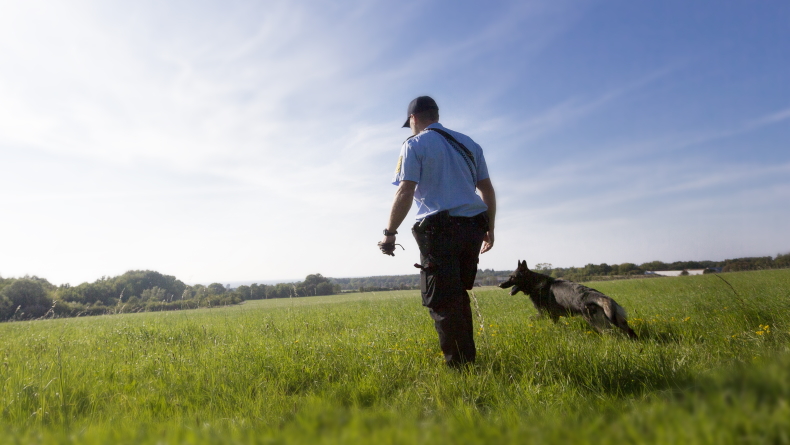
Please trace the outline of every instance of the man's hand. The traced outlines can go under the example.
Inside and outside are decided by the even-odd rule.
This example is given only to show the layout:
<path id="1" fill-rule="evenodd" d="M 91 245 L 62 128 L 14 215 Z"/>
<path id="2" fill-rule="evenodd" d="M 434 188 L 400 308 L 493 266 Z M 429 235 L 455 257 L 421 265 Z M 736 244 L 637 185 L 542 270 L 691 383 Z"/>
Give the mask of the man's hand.
<path id="1" fill-rule="evenodd" d="M 384 236 L 383 240 L 378 243 L 378 246 L 382 252 L 386 255 L 394 256 L 396 236 Z"/>
<path id="2" fill-rule="evenodd" d="M 493 230 L 489 230 L 485 235 L 483 241 L 482 247 L 481 250 L 481 254 L 485 253 L 493 248 L 494 242 L 494 232 Z"/>

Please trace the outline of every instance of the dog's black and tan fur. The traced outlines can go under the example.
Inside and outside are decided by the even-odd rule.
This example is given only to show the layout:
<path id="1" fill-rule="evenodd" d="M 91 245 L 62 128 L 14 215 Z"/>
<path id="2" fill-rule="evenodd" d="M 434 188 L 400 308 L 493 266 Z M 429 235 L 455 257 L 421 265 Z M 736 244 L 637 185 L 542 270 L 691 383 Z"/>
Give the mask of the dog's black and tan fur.
<path id="1" fill-rule="evenodd" d="M 539 313 L 547 315 L 555 322 L 562 316 L 575 315 L 580 315 L 592 326 L 600 332 L 613 326 L 618 327 L 633 339 L 637 339 L 637 335 L 627 324 L 625 310 L 611 298 L 598 291 L 570 281 L 556 279 L 542 274 L 530 271 L 527 266 L 526 261 L 519 261 L 517 269 L 512 273 L 507 281 L 500 284 L 501 288 L 512 288 L 509 295 L 514 295 L 520 291 L 529 296 Z"/>

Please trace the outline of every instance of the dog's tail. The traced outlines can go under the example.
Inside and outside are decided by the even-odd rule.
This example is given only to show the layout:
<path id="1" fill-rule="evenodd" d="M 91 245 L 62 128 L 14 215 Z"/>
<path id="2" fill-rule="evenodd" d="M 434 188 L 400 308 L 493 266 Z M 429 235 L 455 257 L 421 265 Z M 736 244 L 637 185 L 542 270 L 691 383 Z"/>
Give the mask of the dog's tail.
<path id="1" fill-rule="evenodd" d="M 631 327 L 628 326 L 626 318 L 627 317 L 625 309 L 610 298 L 600 298 L 595 301 L 603 310 L 608 321 L 622 330 L 632 339 L 638 339 L 638 337 Z"/>

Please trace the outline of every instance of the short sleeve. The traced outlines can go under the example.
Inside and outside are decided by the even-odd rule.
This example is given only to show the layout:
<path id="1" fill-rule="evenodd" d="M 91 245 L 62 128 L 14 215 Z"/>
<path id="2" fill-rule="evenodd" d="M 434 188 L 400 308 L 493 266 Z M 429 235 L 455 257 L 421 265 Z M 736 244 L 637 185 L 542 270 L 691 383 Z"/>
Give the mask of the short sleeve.
<path id="1" fill-rule="evenodd" d="M 414 147 L 407 140 L 403 145 L 401 149 L 400 155 L 397 161 L 396 168 L 392 183 L 394 185 L 399 185 L 401 181 L 406 180 L 419 183 L 421 172 L 421 166 Z"/>
<path id="2" fill-rule="evenodd" d="M 477 165 L 476 177 L 478 182 L 482 180 L 490 178 L 484 155 L 483 154 L 482 149 L 480 149 L 479 154 Z"/>

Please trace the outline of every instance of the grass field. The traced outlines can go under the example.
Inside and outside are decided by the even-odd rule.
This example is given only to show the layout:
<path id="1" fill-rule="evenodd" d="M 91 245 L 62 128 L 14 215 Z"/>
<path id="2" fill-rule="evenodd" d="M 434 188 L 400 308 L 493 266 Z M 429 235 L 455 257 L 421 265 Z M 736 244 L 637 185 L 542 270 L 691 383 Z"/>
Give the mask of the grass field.
<path id="1" fill-rule="evenodd" d="M 0 443 L 414 443 L 436 441 L 443 443 L 790 443 L 790 269 L 590 284 L 611 296 L 629 311 L 629 322 L 642 339 L 632 342 L 619 333 L 596 334 L 581 319 L 537 320 L 529 298 L 492 287 L 474 290 L 480 307 L 477 365 L 461 373 L 445 369 L 430 319 L 416 291 L 372 293 L 284 300 L 254 301 L 228 308 L 5 323 L 0 326 Z"/>

